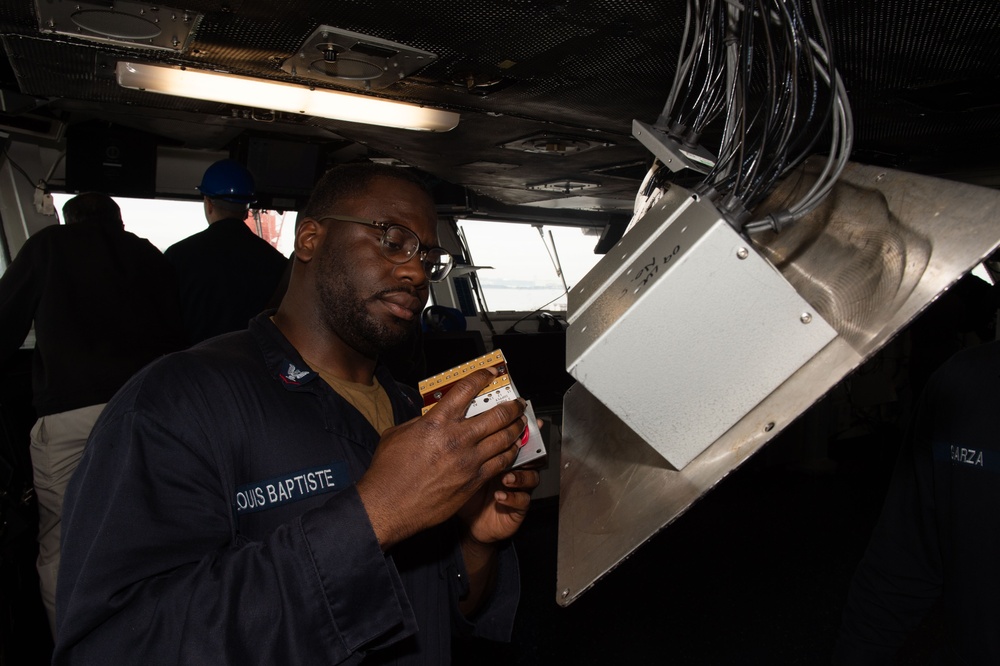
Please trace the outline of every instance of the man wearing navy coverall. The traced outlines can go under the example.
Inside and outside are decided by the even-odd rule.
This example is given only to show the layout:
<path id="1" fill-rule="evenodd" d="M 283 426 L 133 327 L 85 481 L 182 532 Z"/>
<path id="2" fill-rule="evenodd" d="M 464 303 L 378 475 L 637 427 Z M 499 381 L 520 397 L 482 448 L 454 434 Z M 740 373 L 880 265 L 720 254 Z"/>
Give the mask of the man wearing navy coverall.
<path id="1" fill-rule="evenodd" d="M 520 584 L 510 539 L 524 519 L 538 472 L 511 468 L 525 423 L 522 401 L 507 402 L 466 420 L 465 407 L 494 375 L 483 369 L 458 382 L 428 414 L 419 418 L 419 396 L 396 382 L 377 361 L 379 351 L 403 339 L 417 323 L 428 293 L 428 260 L 437 244 L 435 207 L 426 189 L 403 169 L 367 164 L 328 171 L 299 217 L 289 289 L 277 311 L 256 317 L 248 330 L 228 334 L 150 365 L 117 394 L 100 418 L 70 488 L 59 587 L 55 664 L 448 664 L 453 633 L 508 640 Z M 401 263 L 399 235 L 416 235 Z"/>

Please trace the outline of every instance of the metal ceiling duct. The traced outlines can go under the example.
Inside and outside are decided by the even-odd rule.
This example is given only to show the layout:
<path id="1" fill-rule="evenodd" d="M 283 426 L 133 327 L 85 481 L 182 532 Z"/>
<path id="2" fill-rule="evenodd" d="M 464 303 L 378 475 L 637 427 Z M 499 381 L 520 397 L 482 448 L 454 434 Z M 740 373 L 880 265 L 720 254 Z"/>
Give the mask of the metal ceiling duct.
<path id="1" fill-rule="evenodd" d="M 580 383 L 573 385 L 564 400 L 556 601 L 567 606 L 683 512 L 882 347 L 930 303 L 1000 245 L 1000 191 L 850 163 L 824 204 L 784 231 L 758 236 L 757 251 L 782 273 L 798 294 L 837 332 L 834 338 L 731 426 L 710 400 L 702 404 L 698 419 L 727 427 L 714 441 L 686 442 L 700 452 L 688 463 L 675 470 L 657 449 L 635 432 L 638 414 L 616 413 Z M 670 382 L 676 371 L 692 372 L 715 366 L 713 354 L 727 351 L 661 336 L 669 318 L 671 331 L 702 328 L 700 303 L 717 298 L 728 285 L 708 279 L 677 284 L 672 311 L 658 310 L 653 300 L 648 313 L 631 309 L 622 318 L 640 317 L 647 329 L 646 344 L 614 347 L 622 367 L 642 365 L 644 373 L 660 380 L 643 382 L 644 401 L 667 414 L 674 408 Z M 816 166 L 811 163 L 787 178 L 763 204 L 761 214 L 801 192 L 816 175 Z M 725 396 L 742 390 L 731 374 L 719 369 L 700 375 L 701 388 Z M 781 339 L 743 350 L 758 365 L 781 361 L 787 350 Z M 742 320 L 734 315 L 720 338 L 737 347 L 745 331 Z M 640 229 L 641 220 L 626 236 Z"/>
<path id="2" fill-rule="evenodd" d="M 406 78 L 435 61 L 435 54 L 398 43 L 322 24 L 308 36 L 296 54 L 282 63 L 282 69 L 291 75 L 364 90 L 379 90 Z"/>
<path id="3" fill-rule="evenodd" d="M 120 0 L 113 2 L 96 3 L 77 0 L 34 0 L 40 31 L 86 40 L 122 46 L 143 48 L 180 53 L 186 51 L 203 17 L 201 13 L 167 6 Z"/>

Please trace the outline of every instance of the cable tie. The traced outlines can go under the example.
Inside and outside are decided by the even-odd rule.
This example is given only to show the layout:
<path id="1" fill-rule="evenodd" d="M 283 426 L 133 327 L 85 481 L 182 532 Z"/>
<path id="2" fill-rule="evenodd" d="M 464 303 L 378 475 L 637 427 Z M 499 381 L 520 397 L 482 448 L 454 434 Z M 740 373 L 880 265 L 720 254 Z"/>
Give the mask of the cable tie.
<path id="1" fill-rule="evenodd" d="M 680 140 L 686 135 L 688 131 L 688 127 L 681 123 L 676 123 L 672 125 L 667 133 L 669 137 Z"/>
<path id="2" fill-rule="evenodd" d="M 771 226 L 774 231 L 779 233 L 795 221 L 795 217 L 787 210 L 785 211 L 781 211 L 768 215 L 766 219 L 770 221 Z"/>
<path id="3" fill-rule="evenodd" d="M 730 194 L 721 202 L 720 206 L 723 216 L 732 227 L 737 231 L 741 230 L 745 221 L 750 217 L 750 213 L 746 208 L 741 200 L 732 194 Z"/>
<path id="4" fill-rule="evenodd" d="M 696 130 L 692 129 L 683 136 L 681 143 L 686 146 L 693 149 L 699 147 L 700 133 Z"/>

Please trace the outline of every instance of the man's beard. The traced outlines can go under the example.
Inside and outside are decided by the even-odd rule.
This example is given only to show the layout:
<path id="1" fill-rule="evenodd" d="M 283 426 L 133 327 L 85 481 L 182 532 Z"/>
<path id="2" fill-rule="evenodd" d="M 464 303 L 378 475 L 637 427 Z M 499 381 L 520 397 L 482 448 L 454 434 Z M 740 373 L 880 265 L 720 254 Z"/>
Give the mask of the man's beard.
<path id="1" fill-rule="evenodd" d="M 326 326 L 352 348 L 370 358 L 376 358 L 381 352 L 406 342 L 415 334 L 419 319 L 409 321 L 397 320 L 396 325 L 387 325 L 385 321 L 372 315 L 367 306 L 379 300 L 383 295 L 397 291 L 412 292 L 404 287 L 383 289 L 366 298 L 361 295 L 357 286 L 348 279 L 348 273 L 340 268 L 346 264 L 340 252 L 331 249 L 323 253 L 318 259 L 318 292 L 322 308 L 321 315 Z"/>

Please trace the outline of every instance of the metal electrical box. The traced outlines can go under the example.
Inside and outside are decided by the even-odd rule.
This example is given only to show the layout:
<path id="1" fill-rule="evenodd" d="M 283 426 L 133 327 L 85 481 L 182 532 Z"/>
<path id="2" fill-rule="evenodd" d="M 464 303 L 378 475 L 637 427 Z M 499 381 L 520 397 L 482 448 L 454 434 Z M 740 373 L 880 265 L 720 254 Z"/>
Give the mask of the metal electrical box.
<path id="1" fill-rule="evenodd" d="M 567 333 L 567 369 L 573 377 L 659 453 L 676 470 L 684 467 L 835 337 L 836 332 L 750 244 L 730 226 L 712 203 L 683 188 L 672 187 L 626 234 L 569 294 L 569 327 Z"/>

